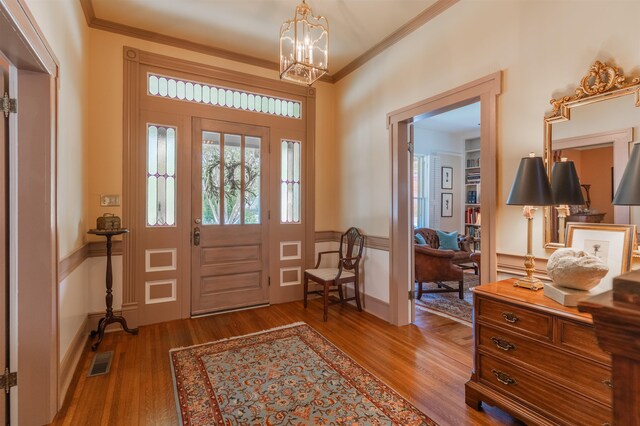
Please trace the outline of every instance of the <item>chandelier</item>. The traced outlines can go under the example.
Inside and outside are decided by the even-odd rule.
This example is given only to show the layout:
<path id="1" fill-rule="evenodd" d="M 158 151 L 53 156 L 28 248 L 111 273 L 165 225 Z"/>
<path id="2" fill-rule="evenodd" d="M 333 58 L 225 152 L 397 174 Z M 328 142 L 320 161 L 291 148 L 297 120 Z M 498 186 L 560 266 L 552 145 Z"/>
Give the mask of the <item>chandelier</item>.
<path id="1" fill-rule="evenodd" d="M 305 0 L 296 7 L 296 12 L 294 18 L 283 23 L 280 32 L 280 78 L 302 84 L 311 85 L 328 71 L 328 46 L 329 42 L 328 21 L 324 16 L 314 16 Z"/>

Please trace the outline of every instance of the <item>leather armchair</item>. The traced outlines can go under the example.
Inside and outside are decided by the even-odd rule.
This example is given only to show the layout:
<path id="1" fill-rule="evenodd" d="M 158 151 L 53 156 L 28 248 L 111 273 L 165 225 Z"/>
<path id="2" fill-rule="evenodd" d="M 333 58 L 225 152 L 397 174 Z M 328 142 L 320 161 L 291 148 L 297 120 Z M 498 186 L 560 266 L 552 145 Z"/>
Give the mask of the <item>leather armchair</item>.
<path id="1" fill-rule="evenodd" d="M 447 250 L 439 250 L 439 240 L 436 231 L 428 228 L 418 228 L 414 232 L 419 233 L 424 237 L 427 244 L 423 245 L 414 244 L 415 254 L 414 258 L 415 272 L 415 279 L 418 284 L 418 300 L 422 297 L 423 293 L 458 292 L 460 299 L 464 299 L 463 270 L 458 264 L 468 263 L 471 261 L 470 256 L 472 254 L 469 244 L 469 238 L 466 236 L 458 236 L 459 251 Z M 438 285 L 438 289 L 433 289 L 423 290 L 423 283 L 434 282 Z M 458 289 L 443 283 L 447 281 L 458 281 Z"/>

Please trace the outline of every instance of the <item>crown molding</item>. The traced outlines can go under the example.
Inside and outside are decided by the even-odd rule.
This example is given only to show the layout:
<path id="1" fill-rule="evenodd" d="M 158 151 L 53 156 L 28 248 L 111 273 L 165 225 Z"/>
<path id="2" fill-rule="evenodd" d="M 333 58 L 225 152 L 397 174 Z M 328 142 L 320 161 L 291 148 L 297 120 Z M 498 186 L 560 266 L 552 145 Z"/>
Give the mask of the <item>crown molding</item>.
<path id="1" fill-rule="evenodd" d="M 279 72 L 279 64 L 274 62 L 196 42 L 134 27 L 121 24 L 96 17 L 94 8 L 91 0 L 79 0 L 83 10 L 88 26 L 92 28 L 115 33 L 131 37 L 180 48 L 272 70 Z M 320 81 L 334 83 L 343 78 L 367 62 L 455 4 L 461 0 L 437 0 L 435 3 L 363 54 L 334 74 L 323 76 Z"/>
<path id="2" fill-rule="evenodd" d="M 433 19 L 452 6 L 461 0 L 438 0 L 414 18 L 357 58 L 344 67 L 333 75 L 334 83 L 340 80 L 363 65 L 376 56 L 392 46 L 428 22 Z"/>

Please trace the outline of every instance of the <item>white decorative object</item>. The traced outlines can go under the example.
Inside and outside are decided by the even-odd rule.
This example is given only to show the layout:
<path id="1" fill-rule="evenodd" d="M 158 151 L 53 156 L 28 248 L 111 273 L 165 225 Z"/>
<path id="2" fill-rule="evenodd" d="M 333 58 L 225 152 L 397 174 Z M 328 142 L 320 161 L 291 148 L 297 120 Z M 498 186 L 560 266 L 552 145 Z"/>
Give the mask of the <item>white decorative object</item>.
<path id="1" fill-rule="evenodd" d="M 579 300 L 595 295 L 590 290 L 599 284 L 603 277 L 607 275 L 609 267 L 601 258 L 589 254 L 582 250 L 566 248 L 559 249 L 550 256 L 547 263 L 547 271 L 554 284 L 544 283 L 544 295 L 566 306 L 576 306 Z"/>
<path id="2" fill-rule="evenodd" d="M 596 286 L 600 281 L 608 272 L 609 268 L 605 262 L 599 258 L 589 254 L 582 250 L 578 250 L 570 248 L 563 248 L 555 251 L 548 260 L 547 265 L 547 271 L 554 284 L 560 286 L 580 290 L 587 291 Z"/>

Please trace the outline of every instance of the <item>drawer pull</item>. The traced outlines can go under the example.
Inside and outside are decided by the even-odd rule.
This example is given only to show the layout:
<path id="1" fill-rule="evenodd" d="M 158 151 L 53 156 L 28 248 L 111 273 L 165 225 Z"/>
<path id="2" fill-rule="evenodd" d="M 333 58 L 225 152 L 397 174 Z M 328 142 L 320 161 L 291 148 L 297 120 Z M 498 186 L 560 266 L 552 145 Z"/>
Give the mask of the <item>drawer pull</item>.
<path id="1" fill-rule="evenodd" d="M 505 351 L 513 350 L 517 349 L 515 345 L 503 339 L 494 336 L 490 338 L 492 341 L 496 346 L 498 348 Z"/>
<path id="2" fill-rule="evenodd" d="M 610 388 L 613 388 L 613 384 L 611 380 L 609 379 L 607 379 L 602 381 L 603 384 Z"/>
<path id="3" fill-rule="evenodd" d="M 516 384 L 516 381 L 507 374 L 503 372 L 498 370 L 492 369 L 492 372 L 498 381 L 503 384 L 508 385 Z"/>
<path id="4" fill-rule="evenodd" d="M 502 313 L 502 317 L 506 320 L 505 321 L 512 323 L 516 323 L 519 319 L 514 313 L 510 312 L 506 312 Z"/>

